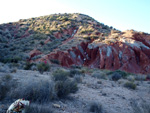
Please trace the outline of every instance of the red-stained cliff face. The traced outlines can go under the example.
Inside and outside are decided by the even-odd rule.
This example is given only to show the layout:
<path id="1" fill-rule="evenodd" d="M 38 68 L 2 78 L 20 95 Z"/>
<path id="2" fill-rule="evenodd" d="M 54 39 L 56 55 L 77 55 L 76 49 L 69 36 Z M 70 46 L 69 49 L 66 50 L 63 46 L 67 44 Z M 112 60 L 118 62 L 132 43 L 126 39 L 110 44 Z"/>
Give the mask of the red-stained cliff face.
<path id="1" fill-rule="evenodd" d="M 143 34 L 137 33 L 133 33 L 131 37 L 124 37 L 124 33 L 123 35 L 120 35 L 120 39 L 117 39 L 115 42 L 108 44 L 100 42 L 94 41 L 90 43 L 88 42 L 82 42 L 81 44 L 71 48 L 66 51 L 59 51 L 51 53 L 44 58 L 45 60 L 55 59 L 59 60 L 62 66 L 70 67 L 72 65 L 80 65 L 87 66 L 92 68 L 96 68 L 112 70 L 116 70 L 118 69 L 123 70 L 128 72 L 137 73 L 150 73 L 150 40 L 149 42 L 150 36 Z"/>
<path id="2" fill-rule="evenodd" d="M 133 31 L 125 31 L 127 32 L 112 33 L 106 38 L 103 40 L 100 39 L 88 41 L 82 41 L 81 43 L 71 47 L 72 48 L 63 51 L 58 48 L 57 48 L 52 52 L 47 55 L 45 55 L 41 58 L 36 61 L 44 61 L 46 60 L 49 64 L 52 59 L 58 60 L 62 66 L 69 67 L 72 65 L 76 65 L 87 66 L 91 68 L 96 68 L 112 70 L 122 70 L 133 73 L 150 73 L 150 35 Z M 64 31 L 65 34 L 69 34 L 72 36 L 71 37 L 63 42 L 62 41 L 62 45 L 64 45 L 68 43 L 68 41 L 72 40 L 77 32 L 77 28 L 72 28 Z M 33 50 L 30 54 L 30 59 L 37 55 L 42 54 L 41 52 L 37 50 Z M 62 33 L 58 33 L 56 34 L 57 36 L 55 37 L 59 38 L 63 35 Z"/>

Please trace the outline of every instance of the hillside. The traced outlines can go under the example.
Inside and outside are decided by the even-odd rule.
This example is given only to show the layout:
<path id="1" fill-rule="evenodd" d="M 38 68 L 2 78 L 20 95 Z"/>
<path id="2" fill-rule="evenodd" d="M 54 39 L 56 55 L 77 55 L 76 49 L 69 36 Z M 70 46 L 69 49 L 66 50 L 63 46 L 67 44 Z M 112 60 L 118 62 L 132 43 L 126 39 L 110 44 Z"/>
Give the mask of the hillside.
<path id="1" fill-rule="evenodd" d="M 22 19 L 17 22 L 4 24 L 0 25 L 0 61 L 4 63 L 9 63 L 23 69 L 27 60 L 31 63 L 42 61 L 42 62 L 55 63 L 59 64 L 63 66 L 69 67 L 73 65 L 86 66 L 93 68 L 96 68 L 112 70 L 122 70 L 134 73 L 150 73 L 150 35 L 142 32 L 137 32 L 133 30 L 130 30 L 123 32 L 113 29 L 113 28 L 98 22 L 92 18 L 86 15 L 77 13 L 75 14 L 56 14 L 27 19 Z"/>
<path id="2" fill-rule="evenodd" d="M 13 59 L 20 60 L 24 61 L 28 59 L 33 60 L 42 57 L 42 56 L 50 53 L 56 51 L 56 49 L 62 50 L 64 51 L 79 44 L 83 41 L 87 41 L 86 38 L 99 38 L 99 35 L 102 33 L 107 36 L 111 29 L 103 24 L 101 24 L 90 17 L 82 14 L 53 14 L 55 15 L 44 16 L 28 19 L 23 19 L 18 22 L 4 24 L 0 25 L 0 50 L 2 54 L 0 56 L 0 60 L 3 62 L 13 62 Z M 31 50 L 35 50 L 40 51 L 39 53 L 43 53 L 42 54 L 35 57 L 33 54 L 35 53 Z"/>
<path id="3" fill-rule="evenodd" d="M 150 113 L 150 69 L 150 34 L 139 32 L 133 30 L 121 31 L 103 24 L 84 14 L 75 13 L 73 14 L 56 14 L 27 19 L 22 19 L 17 22 L 1 24 L 0 27 L 0 113 L 5 113 L 11 104 L 18 99 L 23 99 L 28 100 L 31 102 L 29 106 L 21 104 L 21 107 L 17 107 L 14 111 L 21 108 L 25 110 L 26 113 Z"/>

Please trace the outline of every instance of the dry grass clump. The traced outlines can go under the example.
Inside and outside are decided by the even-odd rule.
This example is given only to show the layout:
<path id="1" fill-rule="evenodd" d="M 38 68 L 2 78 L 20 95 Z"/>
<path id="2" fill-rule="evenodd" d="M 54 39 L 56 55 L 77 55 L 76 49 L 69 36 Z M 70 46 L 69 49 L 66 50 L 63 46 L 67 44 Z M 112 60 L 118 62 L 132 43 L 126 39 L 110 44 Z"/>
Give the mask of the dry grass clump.
<path id="1" fill-rule="evenodd" d="M 37 63 L 37 67 L 38 71 L 42 74 L 44 71 L 48 71 L 50 68 L 49 64 L 43 62 L 38 64 Z"/>
<path id="2" fill-rule="evenodd" d="M 87 28 L 82 28 L 80 32 L 82 34 L 93 32 L 95 30 L 90 26 Z"/>
<path id="3" fill-rule="evenodd" d="M 108 70 L 107 75 L 113 75 L 118 73 L 119 76 L 120 74 L 121 78 L 126 78 L 131 74 L 121 70 L 115 70 L 117 71 L 109 71 Z"/>
<path id="4" fill-rule="evenodd" d="M 79 75 L 83 74 L 81 70 L 79 69 L 71 69 L 70 72 L 69 76 L 72 77 L 76 76 L 74 75 Z"/>
<path id="5" fill-rule="evenodd" d="M 24 80 L 18 80 L 18 82 L 13 80 L 11 75 L 7 75 L 0 78 L 0 100 L 1 100 L 7 97 L 8 98 L 11 100 L 12 99 L 24 98 L 24 99 L 32 101 L 30 102 L 35 102 L 42 103 L 49 102 L 53 100 L 61 98 L 65 98 L 71 93 L 76 93 L 78 90 L 77 82 L 73 79 L 70 79 L 69 76 L 69 72 L 62 70 L 58 70 L 53 73 L 53 79 L 51 80 L 50 78 L 48 79 L 44 77 L 42 79 L 36 78 L 32 78 Z"/>
<path id="6" fill-rule="evenodd" d="M 107 77 L 106 73 L 105 73 L 101 71 L 94 71 L 92 74 L 93 77 L 100 79 L 107 79 Z"/>
<path id="7" fill-rule="evenodd" d="M 56 81 L 55 85 L 55 89 L 56 93 L 59 98 L 63 98 L 67 97 L 70 93 L 74 93 L 78 91 L 77 83 L 75 81 L 71 80 L 68 78 L 70 74 L 70 72 L 65 70 L 63 70 L 59 69 L 61 70 L 56 70 L 53 74 L 53 80 Z"/>
<path id="8" fill-rule="evenodd" d="M 69 71 L 61 69 L 57 69 L 59 70 L 54 71 L 52 75 L 54 75 L 52 77 L 54 81 L 63 81 L 67 80 L 70 73 Z"/>
<path id="9" fill-rule="evenodd" d="M 2 99 L 6 98 L 7 94 L 11 89 L 11 87 L 13 87 L 15 83 L 13 82 L 12 81 L 12 76 L 8 74 L 6 75 L 2 75 L 4 76 L 0 77 L 0 100 L 4 100 Z"/>
<path id="10" fill-rule="evenodd" d="M 135 78 L 135 80 L 140 81 L 145 81 L 147 76 L 146 75 L 138 74 L 134 76 Z"/>
<path id="11" fill-rule="evenodd" d="M 90 107 L 89 110 L 90 112 L 97 113 L 104 113 L 102 106 L 102 104 L 98 102 L 92 102 L 89 107 Z"/>
<path id="12" fill-rule="evenodd" d="M 11 91 L 9 95 L 9 97 L 17 99 L 20 98 L 24 98 L 33 102 L 47 102 L 56 98 L 58 97 L 56 97 L 55 88 L 54 90 L 55 85 L 53 81 L 47 80 L 40 80 L 42 81 L 36 80 L 38 81 L 34 80 L 28 80 L 30 79 L 26 80 L 26 82 L 21 83 L 23 84 L 18 84 L 18 86 Z"/>
<path id="13" fill-rule="evenodd" d="M 49 105 L 46 105 L 34 104 L 31 103 L 31 105 L 26 107 L 25 112 L 28 113 L 53 113 Z"/>
<path id="14" fill-rule="evenodd" d="M 72 81 L 68 79 L 64 81 L 57 81 L 55 85 L 55 87 L 56 93 L 59 98 L 63 98 L 67 97 L 70 93 L 76 93 L 78 90 L 77 83 L 74 81 Z"/>
<path id="15" fill-rule="evenodd" d="M 132 82 L 126 82 L 124 85 L 124 87 L 135 90 L 136 88 L 136 84 L 135 84 Z"/>

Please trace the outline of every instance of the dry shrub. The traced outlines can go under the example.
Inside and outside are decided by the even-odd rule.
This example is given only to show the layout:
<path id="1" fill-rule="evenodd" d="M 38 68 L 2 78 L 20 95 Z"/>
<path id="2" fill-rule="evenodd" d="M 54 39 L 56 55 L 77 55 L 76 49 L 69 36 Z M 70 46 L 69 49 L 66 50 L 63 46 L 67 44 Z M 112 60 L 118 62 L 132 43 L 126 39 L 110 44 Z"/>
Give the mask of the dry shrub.
<path id="1" fill-rule="evenodd" d="M 104 113 L 102 106 L 102 104 L 98 102 L 94 102 L 90 103 L 90 104 L 89 108 L 90 106 L 89 110 L 90 112 L 99 113 Z"/>

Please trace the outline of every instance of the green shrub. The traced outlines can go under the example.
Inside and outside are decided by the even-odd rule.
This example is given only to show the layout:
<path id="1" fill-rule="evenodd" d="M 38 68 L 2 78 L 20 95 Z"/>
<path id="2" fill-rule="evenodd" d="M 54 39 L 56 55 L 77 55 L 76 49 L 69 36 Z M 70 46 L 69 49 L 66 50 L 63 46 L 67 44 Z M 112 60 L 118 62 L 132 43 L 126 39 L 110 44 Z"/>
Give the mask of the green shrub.
<path id="1" fill-rule="evenodd" d="M 132 82 L 126 82 L 124 85 L 124 87 L 131 89 L 135 89 L 134 90 L 136 89 L 136 84 L 135 84 Z"/>
<path id="2" fill-rule="evenodd" d="M 64 80 L 66 81 L 57 81 L 55 87 L 56 92 L 58 97 L 60 98 L 64 98 L 68 96 L 70 93 L 74 93 L 78 91 L 78 88 L 76 82 L 68 80 Z"/>
<path id="3" fill-rule="evenodd" d="M 71 77 L 75 77 L 73 76 L 78 75 L 82 74 L 81 70 L 77 69 L 71 69 L 69 76 Z"/>
<path id="4" fill-rule="evenodd" d="M 46 63 L 42 62 L 42 63 L 37 64 L 37 68 L 40 73 L 44 73 L 42 72 L 47 71 L 50 69 L 50 66 Z"/>
<path id="5" fill-rule="evenodd" d="M 112 71 L 107 73 L 107 75 L 114 74 L 112 73 L 117 73 L 121 75 L 122 78 L 128 78 L 126 77 L 130 74 L 124 71 L 118 70 L 115 71 Z"/>
<path id="6" fill-rule="evenodd" d="M 25 65 L 24 69 L 26 70 L 30 70 L 33 64 L 29 62 L 26 62 Z"/>
<path id="7" fill-rule="evenodd" d="M 87 35 L 83 36 L 83 38 L 87 40 L 91 40 L 91 37 Z"/>
<path id="8" fill-rule="evenodd" d="M 106 74 L 100 71 L 96 71 L 92 73 L 92 77 L 94 77 L 100 79 L 107 79 L 106 76 Z"/>
<path id="9" fill-rule="evenodd" d="M 20 62 L 21 58 L 22 57 L 16 56 L 12 58 L 11 61 L 11 62 L 16 63 L 18 63 L 19 60 Z"/>
<path id="10" fill-rule="evenodd" d="M 114 72 L 112 75 L 111 79 L 115 81 L 117 81 L 122 78 L 122 75 L 120 73 Z"/>
<path id="11" fill-rule="evenodd" d="M 6 63 L 17 63 L 21 60 L 23 60 L 18 56 L 14 56 L 16 57 L 10 57 L 1 59 L 1 62 Z"/>
<path id="12" fill-rule="evenodd" d="M 44 42 L 42 41 L 39 43 L 42 45 L 44 45 Z"/>
<path id="13" fill-rule="evenodd" d="M 55 85 L 55 89 L 57 96 L 57 97 L 62 98 L 63 98 L 67 97 L 70 93 L 74 93 L 78 90 L 77 83 L 74 81 L 72 81 L 68 78 L 70 74 L 70 72 L 66 70 L 60 69 L 59 69 L 54 72 L 53 73 L 53 80 L 56 81 Z"/>
<path id="14" fill-rule="evenodd" d="M 135 77 L 132 75 L 131 75 L 127 77 L 127 80 L 133 82 L 135 81 Z"/>
<path id="15" fill-rule="evenodd" d="M 100 103 L 96 102 L 92 102 L 90 105 L 89 111 L 91 112 L 98 113 L 104 113 L 103 110 L 102 105 Z"/>
<path id="16" fill-rule="evenodd" d="M 0 61 L 4 63 L 10 63 L 11 62 L 11 58 L 2 58 Z"/>
<path id="17" fill-rule="evenodd" d="M 69 21 L 70 20 L 66 17 L 63 17 L 57 20 L 59 20 L 65 22 L 65 21 Z"/>
<path id="18" fill-rule="evenodd" d="M 53 74 L 53 80 L 58 81 L 63 81 L 67 80 L 70 73 L 68 73 L 70 72 L 65 70 L 59 69 L 57 70 L 54 72 L 53 72 L 52 76 Z"/>
<path id="19" fill-rule="evenodd" d="M 146 75 L 145 75 L 137 74 L 139 75 L 135 75 L 135 80 L 141 81 L 145 81 L 146 79 Z"/>
<path id="20" fill-rule="evenodd" d="M 45 34 L 37 33 L 33 35 L 34 38 L 38 40 L 43 39 L 47 39 L 47 36 Z"/>

